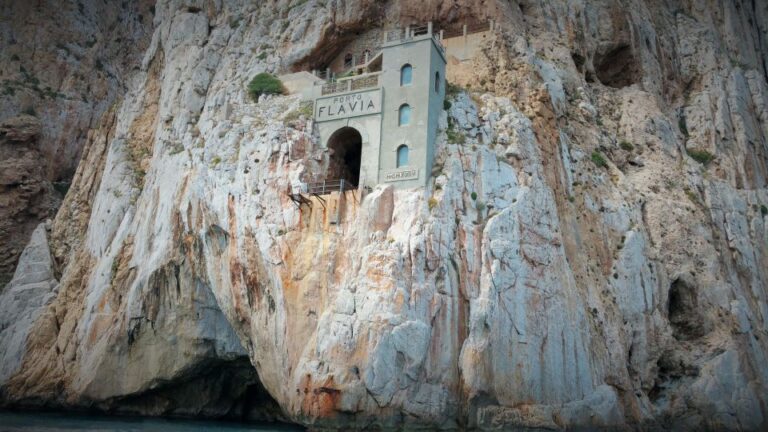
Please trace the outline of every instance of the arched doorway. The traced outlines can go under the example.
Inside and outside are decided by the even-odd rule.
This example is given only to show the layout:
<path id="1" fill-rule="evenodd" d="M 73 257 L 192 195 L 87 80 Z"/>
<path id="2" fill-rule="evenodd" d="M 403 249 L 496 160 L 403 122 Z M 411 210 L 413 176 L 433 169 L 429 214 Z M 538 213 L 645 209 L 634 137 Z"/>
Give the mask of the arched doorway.
<path id="1" fill-rule="evenodd" d="M 349 182 L 355 187 L 359 184 L 362 150 L 362 136 L 357 130 L 351 127 L 343 127 L 332 134 L 327 143 L 327 147 L 331 150 L 328 169 L 326 175 L 326 180 L 336 180 L 343 179 Z"/>

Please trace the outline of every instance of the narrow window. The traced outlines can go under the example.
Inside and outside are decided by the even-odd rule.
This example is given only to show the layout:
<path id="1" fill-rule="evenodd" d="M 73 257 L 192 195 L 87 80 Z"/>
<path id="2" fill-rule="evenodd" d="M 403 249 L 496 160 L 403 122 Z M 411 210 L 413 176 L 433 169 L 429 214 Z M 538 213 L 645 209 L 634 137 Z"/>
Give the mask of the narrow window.
<path id="1" fill-rule="evenodd" d="M 411 85 L 412 81 L 412 67 L 410 64 L 406 64 L 401 68 L 400 85 L 403 86 Z"/>
<path id="2" fill-rule="evenodd" d="M 411 108 L 408 104 L 404 104 L 400 106 L 399 111 L 399 126 L 404 126 L 409 124 L 410 123 L 411 113 Z"/>
<path id="3" fill-rule="evenodd" d="M 408 165 L 409 153 L 409 149 L 407 145 L 400 145 L 397 150 L 397 156 L 396 167 L 398 168 L 403 167 Z"/>
<path id="4" fill-rule="evenodd" d="M 439 93 L 440 91 L 440 76 L 439 72 L 435 72 L 435 80 L 434 87 L 435 93 Z"/>

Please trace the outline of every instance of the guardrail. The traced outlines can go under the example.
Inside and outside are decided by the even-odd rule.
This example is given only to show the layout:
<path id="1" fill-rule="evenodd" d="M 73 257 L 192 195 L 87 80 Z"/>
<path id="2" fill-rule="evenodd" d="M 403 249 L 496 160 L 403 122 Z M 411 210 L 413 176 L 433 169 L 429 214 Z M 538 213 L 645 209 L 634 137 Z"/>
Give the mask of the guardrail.
<path id="1" fill-rule="evenodd" d="M 326 83 L 322 85 L 321 94 L 322 96 L 351 91 L 352 91 L 379 87 L 379 73 L 367 74 L 355 77 L 338 79 L 338 81 Z"/>
<path id="2" fill-rule="evenodd" d="M 344 179 L 340 179 L 336 180 L 330 180 L 312 183 L 300 183 L 292 186 L 292 194 L 326 195 L 335 192 L 342 192 L 356 189 L 356 187 L 350 182 Z"/>
<path id="3" fill-rule="evenodd" d="M 443 39 L 463 36 L 471 34 L 483 32 L 492 30 L 493 26 L 493 21 L 488 21 L 484 23 L 480 23 L 469 25 L 463 25 L 457 28 L 445 29 L 442 30 L 442 35 Z"/>

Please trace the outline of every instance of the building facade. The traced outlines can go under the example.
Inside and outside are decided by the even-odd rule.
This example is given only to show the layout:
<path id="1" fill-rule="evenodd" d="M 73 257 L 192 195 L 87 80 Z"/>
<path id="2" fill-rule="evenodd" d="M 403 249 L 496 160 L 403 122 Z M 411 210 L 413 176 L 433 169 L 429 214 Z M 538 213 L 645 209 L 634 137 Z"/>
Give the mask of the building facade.
<path id="1" fill-rule="evenodd" d="M 439 119 L 445 97 L 446 56 L 442 44 L 434 34 L 431 25 L 384 32 L 381 46 L 374 50 L 366 51 L 365 58 L 353 62 L 352 75 L 313 86 L 310 96 L 314 103 L 314 117 L 321 145 L 329 150 L 329 165 L 324 177 L 329 181 L 343 179 L 355 186 L 372 186 L 383 183 L 390 183 L 399 188 L 424 187 L 430 175 L 434 158 L 434 149 Z"/>

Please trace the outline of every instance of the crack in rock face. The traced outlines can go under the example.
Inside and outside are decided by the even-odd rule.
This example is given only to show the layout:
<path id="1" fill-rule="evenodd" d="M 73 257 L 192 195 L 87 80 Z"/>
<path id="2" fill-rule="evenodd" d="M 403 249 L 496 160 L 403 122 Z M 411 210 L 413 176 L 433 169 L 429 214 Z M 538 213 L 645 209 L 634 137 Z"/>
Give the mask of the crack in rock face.
<path id="1" fill-rule="evenodd" d="M 20 3 L 0 9 L 7 36 L 0 40 L 0 253 L 0 313 L 0 404 L 15 408 L 97 409 L 107 413 L 295 422 L 315 429 L 564 430 L 569 429 L 764 430 L 768 424 L 768 131 L 767 4 L 708 0 L 671 5 L 638 0 L 593 2 L 369 1 L 180 2 L 167 0 L 130 2 L 113 11 L 97 1 L 83 0 L 55 16 Z M 390 182 L 319 197 L 289 193 L 294 185 L 334 176 L 355 179 L 371 160 L 369 137 L 345 135 L 337 142 L 323 143 L 311 110 L 298 94 L 263 94 L 255 101 L 246 90 L 254 76 L 317 69 L 384 38 L 386 29 L 431 21 L 447 34 L 448 54 L 446 98 L 429 107 L 417 100 L 404 100 L 413 110 L 428 109 L 434 124 L 434 166 L 424 168 L 424 187 L 398 188 Z M 493 18 L 493 30 L 463 35 L 463 23 L 475 28 Z M 50 161 L 81 160 L 72 176 Z M 417 83 L 420 59 L 406 59 Z M 53 183 L 71 178 L 69 191 L 56 191 Z M 117 37 L 101 35 L 114 26 Z"/>

